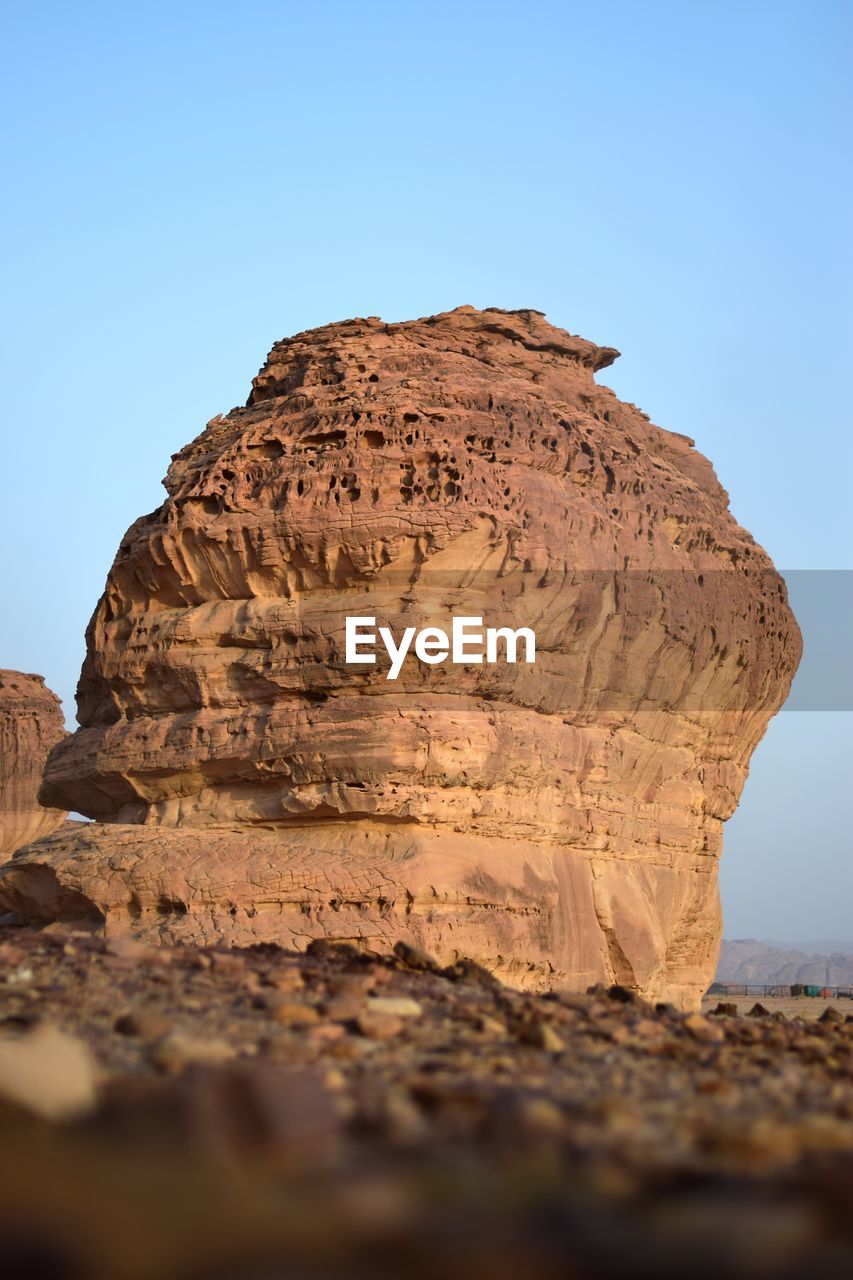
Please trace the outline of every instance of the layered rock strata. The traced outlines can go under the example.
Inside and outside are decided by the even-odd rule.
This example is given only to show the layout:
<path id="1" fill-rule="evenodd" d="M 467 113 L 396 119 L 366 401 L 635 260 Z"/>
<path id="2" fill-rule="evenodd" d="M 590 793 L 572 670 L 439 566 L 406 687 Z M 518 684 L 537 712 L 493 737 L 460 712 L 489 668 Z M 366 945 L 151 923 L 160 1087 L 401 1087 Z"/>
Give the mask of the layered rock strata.
<path id="1" fill-rule="evenodd" d="M 724 823 L 737 805 L 752 751 L 787 694 L 801 644 L 783 585 L 765 553 L 735 521 L 710 464 L 686 438 L 662 430 L 594 379 L 619 354 L 555 329 L 536 312 L 464 309 L 395 326 L 370 317 L 301 334 L 274 346 L 245 406 L 215 420 L 171 461 L 165 504 L 127 531 L 92 621 L 78 695 L 80 729 L 52 753 L 42 796 L 116 828 L 56 838 L 19 859 L 5 891 L 26 911 L 28 877 L 44 874 L 87 898 L 108 923 L 185 937 L 277 938 L 287 946 L 321 934 L 372 941 L 409 935 L 446 960 L 463 950 L 518 984 L 541 987 L 613 980 L 650 994 L 693 1004 L 713 976 L 720 929 L 716 876 Z M 393 682 L 381 648 L 373 666 L 346 662 L 345 618 L 371 616 L 399 637 L 407 627 L 448 626 L 453 614 L 536 632 L 536 663 L 435 663 L 408 657 Z"/>
<path id="2" fill-rule="evenodd" d="M 47 757 L 51 749 L 66 736 L 60 701 L 46 686 L 42 676 L 0 669 L 0 854 L 7 857 L 19 848 L 51 832 L 66 819 L 65 809 L 41 806 L 37 798 Z"/>

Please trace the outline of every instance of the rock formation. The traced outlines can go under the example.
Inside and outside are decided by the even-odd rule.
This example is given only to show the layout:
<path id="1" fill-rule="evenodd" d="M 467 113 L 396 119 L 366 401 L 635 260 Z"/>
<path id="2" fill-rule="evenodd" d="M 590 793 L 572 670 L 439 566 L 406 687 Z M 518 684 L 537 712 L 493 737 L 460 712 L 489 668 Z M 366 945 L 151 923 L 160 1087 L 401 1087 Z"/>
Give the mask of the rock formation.
<path id="1" fill-rule="evenodd" d="M 51 749 L 66 735 L 60 701 L 46 686 L 42 676 L 0 669 L 0 854 L 7 857 L 20 847 L 51 832 L 65 820 L 65 810 L 42 807 L 37 798 L 46 760 Z"/>
<path id="2" fill-rule="evenodd" d="M 736 807 L 752 751 L 787 694 L 801 644 L 782 581 L 752 537 L 736 524 L 710 463 L 682 436 L 666 432 L 593 378 L 619 354 L 553 328 L 538 312 L 462 309 L 393 326 L 372 318 L 329 325 L 275 345 L 244 407 L 216 419 L 171 461 L 164 504 L 127 531 L 90 625 L 78 696 L 80 729 L 52 753 L 41 798 L 112 825 L 51 838 L 19 857 L 4 877 L 3 899 L 25 913 L 88 914 L 117 928 L 171 938 L 271 939 L 299 946 L 317 934 L 358 939 L 368 947 L 410 937 L 446 960 L 467 953 L 518 985 L 537 987 L 616 981 L 651 995 L 694 1004 L 713 976 L 720 931 L 716 874 L 724 821 Z M 536 631 L 536 663 L 429 663 L 410 656 L 393 682 L 382 650 L 373 666 L 345 662 L 345 618 L 369 616 L 399 636 L 406 627 L 448 626 L 453 614 Z"/>

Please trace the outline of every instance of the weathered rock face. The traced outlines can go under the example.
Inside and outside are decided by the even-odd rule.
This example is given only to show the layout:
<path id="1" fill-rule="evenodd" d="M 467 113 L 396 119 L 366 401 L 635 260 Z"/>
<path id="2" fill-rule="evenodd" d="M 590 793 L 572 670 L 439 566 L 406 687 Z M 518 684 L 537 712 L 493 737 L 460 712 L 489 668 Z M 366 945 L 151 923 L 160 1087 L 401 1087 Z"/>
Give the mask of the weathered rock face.
<path id="1" fill-rule="evenodd" d="M 60 701 L 45 685 L 43 677 L 10 670 L 0 670 L 0 855 L 9 856 L 20 847 L 53 831 L 67 816 L 63 809 L 42 807 L 37 798 L 45 764 L 51 748 L 66 736 Z"/>
<path id="2" fill-rule="evenodd" d="M 14 895 L 20 908 L 35 872 L 71 884 L 109 918 L 176 936 L 208 936 L 213 917 L 227 916 L 229 935 L 297 941 L 319 933 L 370 940 L 410 934 L 444 958 L 465 950 L 516 983 L 538 986 L 612 980 L 685 1004 L 696 1000 L 713 975 L 720 930 L 716 875 L 723 823 L 737 804 L 751 753 L 786 694 L 799 656 L 799 635 L 773 565 L 731 515 L 712 468 L 686 438 L 662 430 L 593 379 L 617 354 L 554 328 L 539 313 L 460 310 L 397 326 L 370 319 L 331 325 L 276 344 L 245 407 L 218 418 L 172 460 L 164 505 L 127 531 L 92 622 L 78 694 L 80 730 L 52 753 L 42 797 L 123 829 L 54 839 L 16 864 Z M 345 617 L 374 617 L 399 637 L 406 626 L 449 626 L 453 614 L 536 631 L 536 663 L 427 664 L 410 655 L 393 681 L 382 649 L 375 666 L 345 663 Z M 185 829 L 229 828 L 214 839 Z"/>

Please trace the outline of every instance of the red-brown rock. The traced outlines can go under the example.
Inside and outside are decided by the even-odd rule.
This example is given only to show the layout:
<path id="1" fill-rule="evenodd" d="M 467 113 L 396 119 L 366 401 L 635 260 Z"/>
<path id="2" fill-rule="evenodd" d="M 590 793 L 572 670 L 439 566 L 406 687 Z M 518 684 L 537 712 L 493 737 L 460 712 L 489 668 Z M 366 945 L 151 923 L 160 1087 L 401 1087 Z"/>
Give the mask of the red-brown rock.
<path id="1" fill-rule="evenodd" d="M 37 798 L 46 760 L 52 747 L 66 736 L 60 701 L 45 685 L 43 676 L 0 669 L 0 855 L 9 856 L 20 847 L 54 830 L 67 816 L 63 809 L 42 807 Z"/>
<path id="2" fill-rule="evenodd" d="M 20 909 L 71 889 L 117 926 L 175 937 L 277 938 L 288 946 L 318 935 L 388 943 L 401 937 L 446 963 L 466 953 L 519 985 L 585 987 L 600 980 L 693 1005 L 713 976 L 720 930 L 716 875 L 724 822 L 737 804 L 752 751 L 787 693 L 801 646 L 783 584 L 764 553 L 734 520 L 710 463 L 685 438 L 662 430 L 593 379 L 618 354 L 551 327 L 538 312 L 462 309 L 423 320 L 389 326 L 374 318 L 331 325 L 276 344 L 245 406 L 215 420 L 171 462 L 164 505 L 127 531 L 92 622 L 78 696 L 80 729 L 51 756 L 42 798 L 117 826 L 55 837 L 20 858 L 2 893 Z M 394 682 L 383 654 L 372 667 L 345 663 L 345 617 L 374 616 L 398 637 L 406 626 L 449 628 L 454 613 L 536 631 L 536 663 L 427 664 L 410 655 Z"/>

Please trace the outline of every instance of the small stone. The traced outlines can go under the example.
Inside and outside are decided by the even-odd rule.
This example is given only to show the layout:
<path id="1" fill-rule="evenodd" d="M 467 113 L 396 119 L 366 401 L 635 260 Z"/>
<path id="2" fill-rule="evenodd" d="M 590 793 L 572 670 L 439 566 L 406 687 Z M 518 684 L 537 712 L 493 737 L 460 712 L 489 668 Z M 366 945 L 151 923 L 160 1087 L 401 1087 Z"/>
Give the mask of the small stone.
<path id="1" fill-rule="evenodd" d="M 325 982 L 330 996 L 363 999 L 375 984 L 370 974 L 344 974 L 331 974 Z"/>
<path id="2" fill-rule="evenodd" d="M 392 976 L 392 970 L 381 964 L 377 964 L 371 966 L 368 972 L 370 983 L 374 988 L 382 986 L 389 982 Z"/>
<path id="3" fill-rule="evenodd" d="M 361 958 L 362 954 L 354 944 L 347 941 L 328 938 L 318 938 L 309 942 L 306 951 L 307 955 L 316 958 L 344 958 L 348 959 Z"/>
<path id="4" fill-rule="evenodd" d="M 342 994 L 333 997 L 322 1004 L 322 1014 L 333 1022 L 341 1023 L 355 1020 L 365 1005 L 364 998 L 353 994 Z"/>
<path id="5" fill-rule="evenodd" d="M 20 1037 L 1 1037 L 0 1042 L 0 1097 L 49 1120 L 70 1120 L 92 1111 L 96 1101 L 96 1068 L 88 1049 L 81 1040 L 52 1026 L 44 1025 Z"/>
<path id="6" fill-rule="evenodd" d="M 724 1017 L 738 1016 L 738 1007 L 736 1003 L 732 1002 L 726 1002 L 720 1001 L 711 1012 L 711 1016 Z"/>
<path id="7" fill-rule="evenodd" d="M 498 978 L 483 966 L 468 958 L 462 958 L 453 964 L 439 970 L 440 975 L 453 981 L 467 981 L 490 987 L 497 987 L 501 985 Z"/>
<path id="8" fill-rule="evenodd" d="M 756 1002 L 748 1012 L 746 1016 L 753 1017 L 769 1017 L 769 1012 L 766 1007 L 759 1002 Z"/>
<path id="9" fill-rule="evenodd" d="M 12 986 L 25 984 L 31 982 L 33 978 L 33 970 L 29 967 L 25 966 L 21 966 L 8 974 L 6 978 L 7 984 Z"/>
<path id="10" fill-rule="evenodd" d="M 560 1107 L 549 1099 L 544 1097 L 535 1096 L 524 1099 L 521 1111 L 522 1119 L 526 1127 L 536 1132 L 561 1134 L 566 1128 L 566 1118 Z"/>
<path id="11" fill-rule="evenodd" d="M 340 1023 L 333 1022 L 329 1023 L 319 1023 L 309 1027 L 306 1033 L 312 1042 L 320 1044 L 328 1044 L 339 1040 L 346 1035 L 345 1027 Z"/>
<path id="12" fill-rule="evenodd" d="M 565 1049 L 565 1042 L 549 1023 L 542 1020 L 535 1020 L 523 1023 L 519 1029 L 518 1036 L 522 1042 L 536 1047 L 550 1053 L 559 1053 Z"/>
<path id="13" fill-rule="evenodd" d="M 215 952 L 212 956 L 212 971 L 216 973 L 242 975 L 246 967 L 245 959 L 240 955 L 229 952 Z"/>
<path id="14" fill-rule="evenodd" d="M 836 1008 L 830 1005 L 828 1006 L 817 1020 L 820 1024 L 843 1024 L 844 1018 Z"/>
<path id="15" fill-rule="evenodd" d="M 356 1024 L 361 1035 L 367 1038 L 380 1041 L 389 1040 L 400 1034 L 404 1026 L 404 1020 L 400 1017 L 390 1013 L 367 1009 L 359 1015 Z"/>
<path id="16" fill-rule="evenodd" d="M 433 956 L 416 946 L 401 940 L 394 945 L 394 955 L 409 968 L 420 971 L 439 972 L 439 965 Z"/>
<path id="17" fill-rule="evenodd" d="M 317 1022 L 319 1018 L 318 1010 L 312 1006 L 294 1001 L 283 999 L 269 1002 L 269 1013 L 272 1019 L 280 1025 L 295 1027 L 309 1026 Z"/>
<path id="18" fill-rule="evenodd" d="M 115 1020 L 114 1029 L 119 1034 L 147 1039 L 156 1039 L 167 1035 L 173 1030 L 173 1021 L 166 1016 L 155 1012 L 141 1010 L 124 1013 Z"/>
<path id="19" fill-rule="evenodd" d="M 108 940 L 105 953 L 107 959 L 131 967 L 153 962 L 157 957 L 157 948 L 150 946 L 127 937 L 115 937 Z"/>
<path id="20" fill-rule="evenodd" d="M 371 1013 L 383 1014 L 398 1017 L 420 1017 L 423 1011 L 422 1006 L 415 1000 L 409 997 L 380 996 L 367 998 L 367 1011 Z"/>
<path id="21" fill-rule="evenodd" d="M 303 989 L 305 983 L 300 970 L 295 966 L 288 966 L 272 970 L 262 976 L 262 984 L 281 992 L 293 992 Z"/>
<path id="22" fill-rule="evenodd" d="M 645 1039 L 658 1039 L 666 1034 L 666 1027 L 659 1022 L 651 1018 L 640 1018 L 631 1028 L 634 1034 L 638 1037 Z"/>
<path id="23" fill-rule="evenodd" d="M 484 1014 L 477 1017 L 476 1024 L 478 1030 L 493 1037 L 504 1037 L 507 1033 L 507 1029 L 504 1023 L 497 1019 L 489 1015 Z"/>
<path id="24" fill-rule="evenodd" d="M 694 1039 L 701 1042 L 718 1042 L 724 1040 L 725 1034 L 722 1027 L 711 1022 L 700 1013 L 692 1013 L 684 1019 L 684 1026 Z"/>
<path id="25" fill-rule="evenodd" d="M 237 1050 L 235 1046 L 221 1039 L 196 1037 L 178 1032 L 172 1032 L 161 1040 L 154 1048 L 151 1055 L 151 1061 L 158 1069 L 171 1074 L 177 1073 L 191 1065 L 219 1066 L 231 1061 L 237 1056 Z"/>

